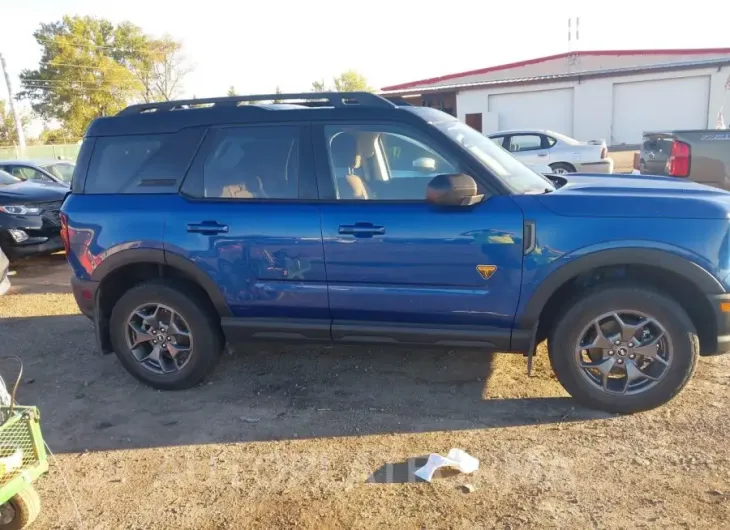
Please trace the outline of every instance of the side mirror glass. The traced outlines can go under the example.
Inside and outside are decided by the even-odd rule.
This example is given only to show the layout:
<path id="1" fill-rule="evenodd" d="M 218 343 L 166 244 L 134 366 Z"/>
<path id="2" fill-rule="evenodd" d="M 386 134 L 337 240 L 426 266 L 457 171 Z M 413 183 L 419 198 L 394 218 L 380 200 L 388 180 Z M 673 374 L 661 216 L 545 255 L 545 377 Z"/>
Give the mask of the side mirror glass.
<path id="1" fill-rule="evenodd" d="M 460 206 L 470 206 L 478 203 L 482 201 L 484 196 L 478 193 L 478 188 L 476 182 L 471 176 L 463 174 L 442 174 L 435 177 L 429 182 L 426 192 L 426 200 L 431 203 L 439 205 Z"/>
<path id="2" fill-rule="evenodd" d="M 417 159 L 413 161 L 413 169 L 425 172 L 431 172 L 435 171 L 436 167 L 436 160 L 432 158 L 427 157 L 423 157 Z"/>

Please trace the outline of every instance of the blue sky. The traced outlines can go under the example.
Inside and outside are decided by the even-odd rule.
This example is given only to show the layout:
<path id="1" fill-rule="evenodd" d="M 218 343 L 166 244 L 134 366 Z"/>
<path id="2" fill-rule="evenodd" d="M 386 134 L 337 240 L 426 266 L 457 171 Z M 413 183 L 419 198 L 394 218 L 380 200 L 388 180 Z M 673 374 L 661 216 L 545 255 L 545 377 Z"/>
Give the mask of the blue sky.
<path id="1" fill-rule="evenodd" d="M 36 67 L 41 51 L 31 34 L 40 23 L 57 20 L 65 14 L 102 16 L 116 22 L 129 20 L 155 36 L 168 33 L 184 43 L 187 56 L 196 69 L 185 81 L 185 94 L 201 97 L 221 95 L 233 84 L 240 93 L 272 92 L 278 84 L 284 91 L 307 91 L 314 79 L 329 78 L 350 67 L 363 73 L 375 87 L 568 51 L 567 20 L 569 16 L 581 16 L 580 49 L 685 48 L 728 46 L 728 7 L 719 1 L 694 0 L 690 6 L 665 2 L 544 0 L 526 0 L 500 3 L 484 0 L 450 0 L 446 3 L 409 0 L 369 0 L 362 2 L 323 0 L 256 2 L 213 0 L 189 4 L 159 0 L 0 0 L 0 16 L 4 22 L 0 31 L 0 51 L 5 55 L 16 91 L 21 69 Z M 2 83 L 0 99 L 8 97 Z"/>

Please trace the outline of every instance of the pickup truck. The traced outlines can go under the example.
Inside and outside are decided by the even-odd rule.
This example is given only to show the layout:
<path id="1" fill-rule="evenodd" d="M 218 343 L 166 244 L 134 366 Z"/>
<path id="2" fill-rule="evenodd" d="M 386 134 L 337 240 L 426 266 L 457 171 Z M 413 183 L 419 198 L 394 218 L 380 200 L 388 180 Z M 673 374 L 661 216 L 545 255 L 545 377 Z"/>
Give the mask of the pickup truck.
<path id="1" fill-rule="evenodd" d="M 724 189 L 730 191 L 730 130 L 691 130 L 645 133 L 642 141 L 637 168 L 641 174 L 669 176 L 688 179 L 700 183 Z"/>

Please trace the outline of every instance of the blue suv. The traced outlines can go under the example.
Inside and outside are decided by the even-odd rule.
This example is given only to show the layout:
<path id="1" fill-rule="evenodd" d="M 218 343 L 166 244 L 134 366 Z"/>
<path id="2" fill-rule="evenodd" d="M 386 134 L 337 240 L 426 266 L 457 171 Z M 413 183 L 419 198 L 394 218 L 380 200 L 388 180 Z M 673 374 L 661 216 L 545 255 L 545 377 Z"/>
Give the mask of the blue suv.
<path id="1" fill-rule="evenodd" d="M 230 97 L 133 105 L 116 116 L 96 119 L 89 127 L 78 158 L 70 193 L 62 208 L 62 232 L 73 274 L 72 286 L 81 311 L 94 322 L 99 349 L 114 353 L 133 376 L 158 390 L 193 387 L 212 371 L 226 343 L 266 340 L 479 349 L 521 353 L 531 360 L 538 344 L 547 339 L 550 362 L 561 384 L 582 404 L 624 414 L 656 407 L 672 399 L 690 380 L 699 356 L 730 351 L 730 193 L 673 178 L 569 174 L 547 178 L 527 168 L 495 143 L 448 114 L 361 92 Z"/>

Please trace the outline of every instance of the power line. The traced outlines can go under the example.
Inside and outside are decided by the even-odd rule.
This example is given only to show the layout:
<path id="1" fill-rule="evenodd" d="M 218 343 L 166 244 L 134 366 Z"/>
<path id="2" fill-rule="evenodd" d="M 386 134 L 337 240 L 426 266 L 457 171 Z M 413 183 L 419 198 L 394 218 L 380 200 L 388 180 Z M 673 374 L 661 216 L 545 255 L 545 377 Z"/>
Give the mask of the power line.
<path id="1" fill-rule="evenodd" d="M 85 48 L 104 49 L 118 51 L 130 52 L 137 51 L 135 48 L 126 48 L 110 45 L 101 45 L 93 44 L 89 41 L 84 41 L 80 44 L 76 44 L 68 43 L 72 46 L 79 48 Z M 73 38 L 81 38 L 73 35 L 56 35 L 56 38 L 51 38 L 36 36 L 36 40 L 50 43 L 58 45 L 67 44 L 57 40 L 59 39 L 66 39 L 70 40 Z"/>

